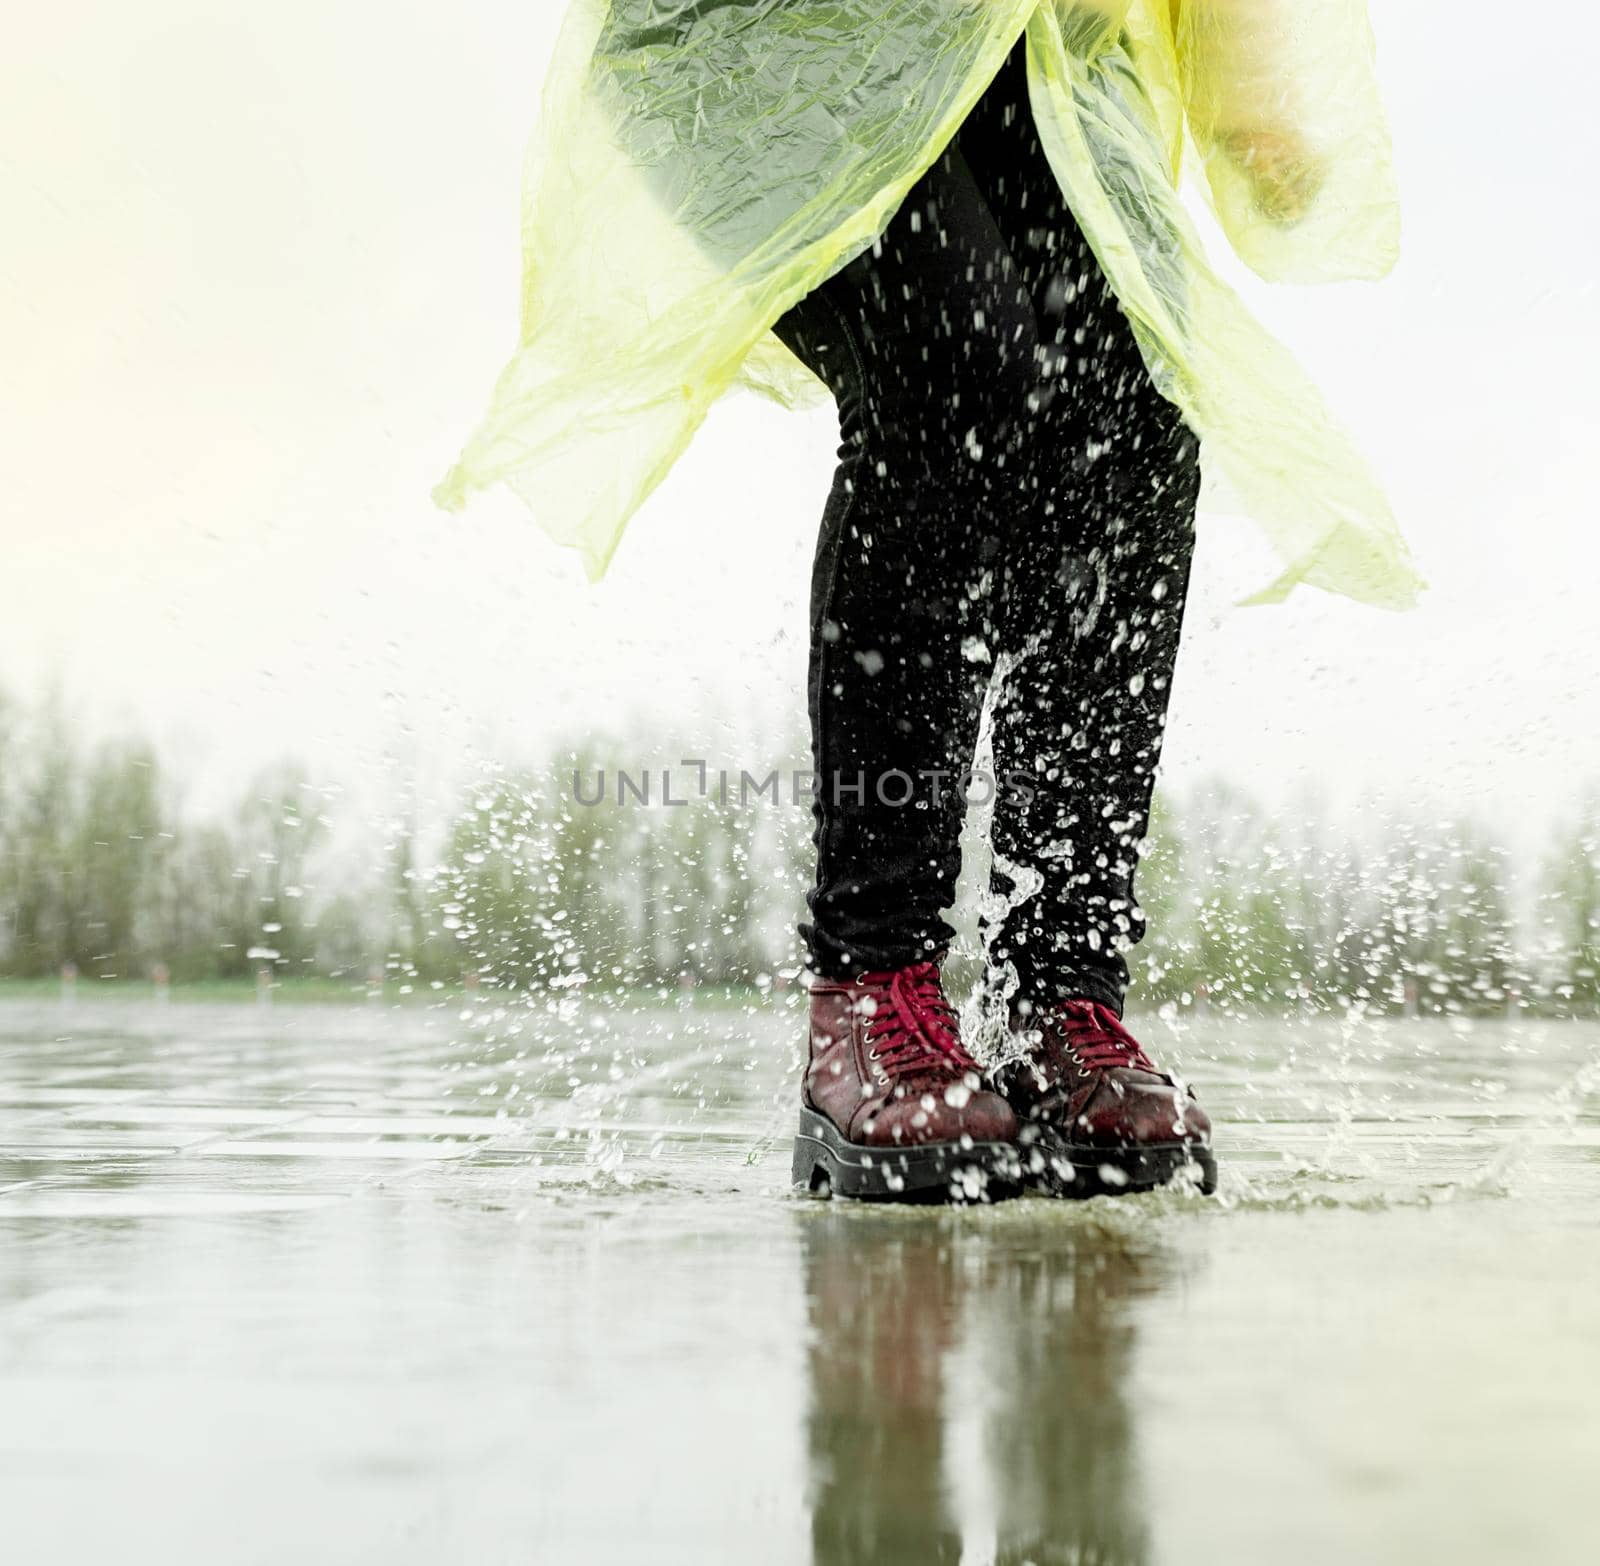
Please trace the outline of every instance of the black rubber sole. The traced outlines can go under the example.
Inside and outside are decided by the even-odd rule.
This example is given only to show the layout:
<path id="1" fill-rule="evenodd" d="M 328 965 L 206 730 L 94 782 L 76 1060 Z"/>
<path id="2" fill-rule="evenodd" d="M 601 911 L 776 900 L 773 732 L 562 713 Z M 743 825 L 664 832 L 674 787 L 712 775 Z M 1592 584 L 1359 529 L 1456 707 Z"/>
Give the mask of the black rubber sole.
<path id="1" fill-rule="evenodd" d="M 1184 1179 L 1194 1184 L 1204 1196 L 1216 1193 L 1218 1164 L 1211 1148 L 1184 1141 L 1111 1150 L 1071 1143 L 1046 1129 L 1025 1140 L 1023 1162 L 1029 1185 L 1053 1196 L 1074 1199 L 1144 1193 Z"/>
<path id="2" fill-rule="evenodd" d="M 942 1143 L 906 1148 L 870 1148 L 849 1142 L 827 1118 L 802 1107 L 793 1158 L 794 1186 L 818 1195 L 835 1195 L 863 1201 L 966 1204 L 992 1202 L 1020 1194 L 1023 1187 L 1023 1161 L 1017 1145 L 1008 1142 Z"/>

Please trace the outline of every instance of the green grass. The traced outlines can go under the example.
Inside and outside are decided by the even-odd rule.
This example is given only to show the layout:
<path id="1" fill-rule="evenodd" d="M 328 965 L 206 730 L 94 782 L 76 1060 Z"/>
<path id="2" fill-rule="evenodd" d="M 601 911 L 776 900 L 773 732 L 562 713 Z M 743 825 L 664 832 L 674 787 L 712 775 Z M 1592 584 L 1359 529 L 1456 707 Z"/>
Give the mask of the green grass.
<path id="1" fill-rule="evenodd" d="M 664 989 L 590 990 L 587 999 L 628 1009 L 686 1005 L 695 1010 L 718 1010 L 768 1004 L 773 997 L 756 987 L 703 985 L 685 995 L 669 984 Z M 274 981 L 270 992 L 272 1004 L 301 1005 L 369 1004 L 368 988 L 364 980 L 298 975 Z M 174 1005 L 256 1004 L 257 990 L 254 980 L 205 980 L 171 983 L 168 998 Z M 389 979 L 382 988 L 381 1002 L 390 1005 L 460 1004 L 470 993 L 459 983 L 448 983 L 435 990 L 430 981 Z M 80 976 L 74 987 L 75 1003 L 156 1001 L 155 986 L 147 980 L 102 980 Z M 0 978 L 0 1005 L 9 1002 L 50 1003 L 62 998 L 62 983 L 58 977 L 24 979 Z M 509 998 L 487 985 L 474 993 L 480 1001 L 492 1002 Z"/>
<path id="2" fill-rule="evenodd" d="M 366 982 L 313 976 L 287 978 L 273 982 L 270 992 L 272 1004 L 366 1004 L 368 999 Z M 171 1004 L 254 1004 L 258 996 L 254 980 L 203 980 L 187 983 L 173 982 L 168 993 Z M 99 980 L 80 976 L 73 989 L 76 1002 L 156 1000 L 155 986 L 148 981 Z M 63 987 L 58 977 L 39 979 L 0 979 L 0 1003 L 20 1001 L 50 1001 L 62 998 Z M 426 982 L 410 981 L 411 994 L 402 994 L 400 981 L 386 982 L 381 996 L 385 1003 L 423 1003 L 445 999 L 459 1000 L 463 992 L 458 984 L 435 990 Z"/>

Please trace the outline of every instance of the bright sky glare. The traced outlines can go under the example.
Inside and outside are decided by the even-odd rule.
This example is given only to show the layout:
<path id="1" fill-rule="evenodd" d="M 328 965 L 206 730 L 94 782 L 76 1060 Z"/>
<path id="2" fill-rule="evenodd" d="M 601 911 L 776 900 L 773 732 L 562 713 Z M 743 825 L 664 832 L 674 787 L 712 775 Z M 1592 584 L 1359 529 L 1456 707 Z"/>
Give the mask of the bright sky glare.
<path id="1" fill-rule="evenodd" d="M 201 797 L 286 751 L 358 782 L 391 754 L 447 779 L 465 750 L 525 757 L 553 734 L 641 717 L 703 739 L 708 714 L 722 714 L 719 760 L 756 765 L 741 720 L 801 713 L 807 570 L 835 442 L 832 421 L 731 399 L 630 530 L 609 579 L 594 589 L 503 494 L 449 518 L 427 496 L 480 409 L 516 329 L 518 171 L 560 5 L 433 6 L 299 0 L 230 15 L 209 0 L 87 1 L 19 14 L 0 68 L 0 471 L 7 510 L 0 685 L 27 699 L 56 680 L 101 728 L 148 727 L 180 756 Z M 1272 570 L 1245 523 L 1207 524 L 1167 757 L 1174 782 L 1224 773 L 1275 799 L 1312 784 L 1339 797 L 1483 811 L 1539 829 L 1600 770 L 1594 601 L 1600 568 L 1594 485 L 1597 229 L 1588 162 L 1596 18 L 1577 6 L 1515 53 L 1501 47 L 1507 12 L 1480 0 L 1440 9 L 1376 0 L 1375 16 L 1406 196 L 1406 259 L 1389 282 L 1316 291 L 1269 289 L 1228 267 L 1263 316 L 1296 348 L 1375 459 L 1433 587 L 1423 610 L 1398 618 L 1306 592 L 1279 610 L 1228 607 Z"/>

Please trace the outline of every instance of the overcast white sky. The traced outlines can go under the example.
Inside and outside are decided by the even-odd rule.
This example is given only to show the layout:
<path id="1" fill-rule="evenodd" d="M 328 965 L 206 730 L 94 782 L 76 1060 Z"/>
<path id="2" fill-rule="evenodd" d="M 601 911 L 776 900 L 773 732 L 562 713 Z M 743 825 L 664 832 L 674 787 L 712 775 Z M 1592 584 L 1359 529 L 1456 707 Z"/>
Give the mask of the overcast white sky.
<path id="1" fill-rule="evenodd" d="M 205 0 L 84 1 L 14 16 L 0 67 L 0 490 L 0 684 L 26 699 L 56 679 L 102 726 L 142 725 L 179 753 L 204 794 L 287 750 L 359 783 L 395 748 L 442 777 L 465 749 L 530 754 L 548 733 L 645 714 L 799 712 L 809 554 L 831 467 L 832 421 L 730 400 L 631 529 L 608 580 L 593 589 L 506 495 L 477 502 L 462 519 L 433 511 L 427 495 L 479 411 L 516 330 L 518 169 L 561 5 L 300 0 L 247 9 Z M 1592 189 L 1594 11 L 1575 3 L 1507 48 L 1505 4 L 1376 0 L 1375 16 L 1407 203 L 1405 261 L 1389 282 L 1306 292 L 1241 285 L 1307 362 L 1379 465 L 1433 588 L 1424 610 L 1399 618 L 1309 593 L 1276 610 L 1227 607 L 1271 569 L 1244 525 L 1207 525 L 1167 761 L 1175 782 L 1223 771 L 1275 798 L 1310 780 L 1341 796 L 1433 801 L 1542 823 L 1600 769 L 1595 604 L 1600 565 L 1594 485 L 1597 228 Z M 726 725 L 722 756 L 736 763 L 764 761 Z"/>

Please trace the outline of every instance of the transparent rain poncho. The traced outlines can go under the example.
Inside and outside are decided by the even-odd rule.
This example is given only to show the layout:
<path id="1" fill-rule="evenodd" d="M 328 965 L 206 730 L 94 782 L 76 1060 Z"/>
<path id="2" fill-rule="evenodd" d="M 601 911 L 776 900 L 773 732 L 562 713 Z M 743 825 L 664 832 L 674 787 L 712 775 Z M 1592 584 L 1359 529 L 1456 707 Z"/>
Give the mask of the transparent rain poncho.
<path id="1" fill-rule="evenodd" d="M 1052 169 L 1135 331 L 1154 381 L 1200 436 L 1210 500 L 1256 518 L 1283 559 L 1283 572 L 1250 601 L 1278 601 L 1301 582 L 1391 608 L 1409 605 L 1420 585 L 1380 487 L 1299 366 L 1214 273 L 1176 188 L 1186 140 L 1196 151 L 1208 199 L 1237 254 L 1266 279 L 1312 281 L 1384 275 L 1398 254 L 1398 209 L 1363 0 L 697 0 L 573 0 L 555 51 L 526 175 L 521 345 L 501 375 L 487 414 L 435 497 L 452 510 L 485 485 L 510 484 L 556 541 L 579 550 L 592 578 L 603 574 L 628 521 L 681 455 L 714 402 L 737 383 L 795 407 L 825 399 L 827 391 L 769 330 L 786 309 L 875 241 L 915 180 L 933 163 L 1025 30 L 1031 104 Z"/>

